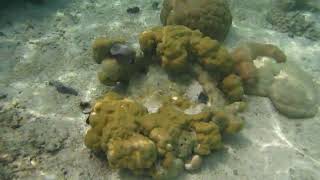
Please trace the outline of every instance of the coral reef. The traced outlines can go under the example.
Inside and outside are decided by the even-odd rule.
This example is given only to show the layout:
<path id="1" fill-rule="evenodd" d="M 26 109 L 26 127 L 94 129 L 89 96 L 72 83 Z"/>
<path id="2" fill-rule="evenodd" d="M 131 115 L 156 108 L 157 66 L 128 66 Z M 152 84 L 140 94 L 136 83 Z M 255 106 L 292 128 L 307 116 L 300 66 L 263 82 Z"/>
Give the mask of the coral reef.
<path id="1" fill-rule="evenodd" d="M 280 4 L 280 8 L 273 8 L 268 12 L 266 16 L 266 20 L 271 24 L 273 29 L 280 32 L 287 33 L 289 34 L 287 35 L 291 37 L 298 36 L 302 36 L 315 41 L 320 39 L 320 32 L 316 25 L 316 22 L 307 17 L 303 12 L 299 11 L 288 11 L 293 9 L 294 8 L 284 7 L 283 8 Z M 298 6 L 301 7 L 303 6 Z"/>
<path id="2" fill-rule="evenodd" d="M 115 93 L 111 92 L 106 94 L 103 98 L 97 101 L 90 115 L 89 120 L 91 127 L 87 132 L 85 139 L 85 145 L 89 148 L 96 151 L 103 151 L 107 156 L 109 165 L 113 168 L 128 169 L 134 173 L 140 175 L 146 175 L 151 176 L 156 179 L 164 179 L 173 178 L 180 174 L 183 169 L 191 171 L 201 168 L 202 156 L 207 155 L 222 147 L 222 136 L 226 133 L 232 134 L 240 131 L 243 126 L 243 121 L 237 117 L 235 113 L 225 110 L 214 111 L 209 109 L 205 109 L 197 114 L 187 114 L 183 112 L 192 104 L 184 98 L 165 98 L 158 112 L 149 114 L 145 107 L 133 100 L 122 97 Z"/>
<path id="3" fill-rule="evenodd" d="M 227 1 L 223 0 L 168 0 L 164 0 L 163 5 L 161 12 L 160 18 L 163 25 L 184 25 L 192 29 L 197 29 L 207 36 L 220 41 L 223 41 L 227 35 L 232 22 L 232 17 Z"/>

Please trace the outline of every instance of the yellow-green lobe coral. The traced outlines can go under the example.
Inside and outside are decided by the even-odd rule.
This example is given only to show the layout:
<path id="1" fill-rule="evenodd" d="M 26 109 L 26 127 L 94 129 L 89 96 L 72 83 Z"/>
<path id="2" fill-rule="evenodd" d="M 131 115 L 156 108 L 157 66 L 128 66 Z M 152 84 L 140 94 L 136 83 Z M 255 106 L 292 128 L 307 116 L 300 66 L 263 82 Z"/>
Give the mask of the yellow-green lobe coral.
<path id="1" fill-rule="evenodd" d="M 192 169 L 200 166 L 200 161 L 190 161 L 190 159 L 199 159 L 203 155 L 207 155 L 222 147 L 222 133 L 234 133 L 240 130 L 243 125 L 234 119 L 222 115 L 209 109 L 205 109 L 197 114 L 187 114 L 183 112 L 193 104 L 186 99 L 181 97 L 177 98 L 165 98 L 162 105 L 156 113 L 148 113 L 146 108 L 136 101 L 124 98 L 115 93 L 110 92 L 97 101 L 89 118 L 89 123 L 91 127 L 87 132 L 85 139 L 85 145 L 89 148 L 96 151 L 103 151 L 106 155 L 111 168 L 128 169 L 137 174 L 142 174 L 151 176 L 156 179 L 164 179 L 173 178 L 180 174 L 184 167 L 188 169 Z"/>
<path id="2" fill-rule="evenodd" d="M 207 155 L 211 153 L 211 151 L 218 149 L 222 147 L 222 144 L 221 137 L 218 125 L 212 122 L 194 122 L 192 125 L 192 126 L 196 133 L 197 139 L 197 145 L 195 149 L 195 152 L 200 155 Z"/>
<path id="3" fill-rule="evenodd" d="M 234 102 L 235 101 L 241 101 L 243 97 L 244 93 L 244 91 L 241 79 L 240 77 L 234 74 L 231 74 L 229 75 L 223 79 L 222 84 L 222 89 L 230 101 Z"/>
<path id="4" fill-rule="evenodd" d="M 227 111 L 219 110 L 214 113 L 213 121 L 217 124 L 220 128 L 221 133 L 232 134 L 234 134 L 238 132 L 242 129 L 244 125 L 244 121 L 239 117 L 232 113 Z"/>
<path id="5" fill-rule="evenodd" d="M 85 142 L 86 146 L 94 150 L 98 150 L 106 152 L 111 167 L 122 168 L 127 168 L 134 170 L 144 168 L 150 168 L 156 159 L 156 148 L 153 142 L 147 138 L 137 133 L 138 126 L 135 122 L 135 119 L 147 113 L 146 109 L 141 105 L 132 100 L 124 99 L 114 93 L 110 93 L 96 103 L 90 116 L 89 121 L 91 128 L 87 133 L 85 137 Z"/>
<path id="6" fill-rule="evenodd" d="M 162 27 L 155 27 L 140 34 L 139 41 L 142 51 L 148 55 L 155 55 L 159 57 L 161 66 L 170 72 L 192 72 L 190 68 L 195 63 L 200 64 L 205 69 L 213 73 L 228 74 L 232 71 L 234 62 L 226 49 L 220 45 L 218 41 L 205 36 L 199 30 L 192 30 L 184 26 L 178 25 L 169 25 Z"/>

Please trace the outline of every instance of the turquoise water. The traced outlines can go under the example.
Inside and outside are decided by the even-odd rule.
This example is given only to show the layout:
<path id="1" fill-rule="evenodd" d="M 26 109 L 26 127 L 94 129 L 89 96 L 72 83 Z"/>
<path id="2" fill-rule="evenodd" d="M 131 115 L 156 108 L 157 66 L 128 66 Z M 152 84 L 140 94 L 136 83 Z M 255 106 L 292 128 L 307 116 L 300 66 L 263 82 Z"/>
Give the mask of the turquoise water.
<path id="1" fill-rule="evenodd" d="M 136 176 L 125 170 L 118 171 L 112 169 L 103 153 L 94 153 L 84 145 L 84 136 L 90 127 L 86 122 L 90 112 L 97 99 L 110 91 L 115 91 L 130 99 L 134 99 L 146 107 L 150 113 L 155 112 L 162 105 L 158 98 L 166 95 L 174 99 L 180 95 L 187 97 L 198 106 L 188 112 L 195 112 L 204 107 L 219 107 L 225 104 L 226 98 L 221 93 L 217 78 L 210 83 L 194 78 L 189 83 L 173 81 L 167 72 L 157 66 L 152 66 L 139 76 L 130 76 L 130 83 L 110 86 L 100 83 L 96 73 L 102 68 L 100 64 L 95 63 L 92 57 L 92 43 L 98 37 L 118 38 L 125 39 L 131 48 L 140 53 L 139 34 L 155 26 L 163 26 L 159 18 L 163 1 L 123 0 L 59 1 L 19 1 L 3 1 L 0 7 L 0 179 L 149 179 L 145 176 Z M 315 0 L 303 1 L 286 0 L 277 2 L 269 0 L 244 0 L 240 2 L 233 0 L 228 1 L 233 20 L 225 40 L 220 42 L 231 53 L 238 47 L 250 42 L 276 45 L 286 56 L 286 63 L 280 64 L 264 57 L 258 57 L 253 63 L 258 70 L 259 83 L 257 88 L 247 92 L 243 99 L 247 105 L 245 111 L 238 114 L 245 122 L 243 129 L 237 134 L 223 138 L 224 148 L 202 157 L 201 168 L 195 171 L 184 170 L 176 179 L 263 179 L 290 180 L 319 179 L 320 158 L 319 143 L 320 118 L 318 113 L 319 105 L 318 100 L 320 77 L 319 51 L 320 27 L 319 1 Z M 204 104 L 197 101 L 201 92 L 206 92 L 209 101 Z M 182 74 L 178 74 L 178 78 L 184 79 Z"/>

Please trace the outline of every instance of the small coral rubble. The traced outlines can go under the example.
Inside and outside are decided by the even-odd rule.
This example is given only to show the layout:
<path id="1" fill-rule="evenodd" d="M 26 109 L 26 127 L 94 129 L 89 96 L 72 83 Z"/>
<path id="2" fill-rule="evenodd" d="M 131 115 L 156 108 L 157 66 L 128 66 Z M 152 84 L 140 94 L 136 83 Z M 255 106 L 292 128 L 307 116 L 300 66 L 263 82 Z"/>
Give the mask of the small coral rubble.
<path id="1" fill-rule="evenodd" d="M 244 121 L 234 115 L 230 118 L 227 111 L 214 112 L 208 108 L 199 113 L 190 115 L 184 113 L 186 103 L 175 103 L 171 101 L 164 102 L 158 112 L 149 114 L 145 107 L 133 100 L 126 99 L 113 92 L 107 94 L 101 99 L 97 101 L 90 116 L 89 121 L 91 127 L 88 131 L 85 137 L 85 145 L 92 150 L 104 152 L 107 156 L 109 164 L 112 168 L 128 169 L 137 174 L 142 174 L 151 176 L 157 179 L 172 178 L 178 175 L 184 168 L 187 170 L 193 170 L 200 167 L 201 163 L 201 156 L 209 154 L 223 146 L 222 137 L 224 133 L 235 133 L 241 130 Z"/>

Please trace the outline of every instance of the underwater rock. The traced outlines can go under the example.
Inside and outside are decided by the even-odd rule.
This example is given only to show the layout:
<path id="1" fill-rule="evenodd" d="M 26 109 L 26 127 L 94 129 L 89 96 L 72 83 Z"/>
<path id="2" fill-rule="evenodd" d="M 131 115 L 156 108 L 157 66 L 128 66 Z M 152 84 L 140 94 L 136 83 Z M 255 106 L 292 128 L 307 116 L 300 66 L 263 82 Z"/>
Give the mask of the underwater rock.
<path id="1" fill-rule="evenodd" d="M 319 102 L 318 92 L 312 80 L 312 77 L 298 67 L 294 65 L 288 65 L 280 70 L 279 74 L 274 77 L 274 80 L 270 88 L 269 96 L 272 102 L 278 111 L 283 114 L 290 118 L 308 118 L 313 117 L 317 113 Z"/>
<path id="2" fill-rule="evenodd" d="M 185 169 L 189 171 L 192 171 L 197 170 L 201 167 L 202 163 L 202 159 L 201 156 L 197 155 L 194 155 L 189 162 L 185 164 Z"/>
<path id="3" fill-rule="evenodd" d="M 187 0 L 183 1 L 171 0 L 164 0 L 163 5 L 161 12 L 160 18 L 163 25 L 184 25 L 192 29 L 197 29 L 201 31 L 204 35 L 220 41 L 223 41 L 226 37 L 231 25 L 232 21 L 232 16 L 228 4 L 226 0 Z"/>
<path id="4" fill-rule="evenodd" d="M 49 85 L 55 87 L 58 92 L 63 94 L 67 94 L 71 95 L 78 96 L 79 94 L 74 88 L 67 86 L 62 83 L 58 81 L 52 80 L 53 81 L 49 81 Z"/>
<path id="5" fill-rule="evenodd" d="M 84 114 L 89 114 L 91 111 L 91 106 L 90 102 L 85 101 L 81 101 L 79 105 L 81 109 Z"/>
<path id="6" fill-rule="evenodd" d="M 126 12 L 127 10 L 127 13 L 131 14 L 135 14 L 140 12 L 140 8 L 136 6 L 135 7 L 131 7 L 127 8 Z"/>
<path id="7" fill-rule="evenodd" d="M 306 118 L 313 117 L 317 112 L 318 107 L 319 103 L 319 99 L 317 91 L 317 88 L 312 80 L 312 77 L 302 70 L 296 65 L 291 62 L 291 63 L 276 64 L 273 59 L 269 58 L 261 58 L 260 60 L 256 60 L 255 64 L 257 68 L 257 77 L 258 81 L 254 86 L 250 86 L 246 87 L 246 93 L 261 96 L 265 96 L 270 98 L 273 104 L 278 111 L 282 114 L 290 118 Z"/>
<path id="8" fill-rule="evenodd" d="M 116 59 L 121 63 L 133 64 L 134 63 L 135 55 L 136 54 L 135 50 L 131 48 L 127 45 L 119 43 L 115 43 L 111 46 L 110 51 L 111 57 L 115 58 Z"/>
<path id="9" fill-rule="evenodd" d="M 215 113 L 208 109 L 205 109 L 201 112 L 190 115 L 183 112 L 190 107 L 190 102 L 181 97 L 177 98 L 164 98 L 161 106 L 157 112 L 152 113 L 148 113 L 146 108 L 141 104 L 136 101 L 122 97 L 116 93 L 110 92 L 105 95 L 102 99 L 98 100 L 94 106 L 89 118 L 89 123 L 91 127 L 87 132 L 85 136 L 85 145 L 89 148 L 95 151 L 102 151 L 107 154 L 109 164 L 112 168 L 127 169 L 138 175 L 147 175 L 156 179 L 167 178 L 174 178 L 183 171 L 185 163 L 188 170 L 194 170 L 200 168 L 202 160 L 199 155 L 207 155 L 222 147 L 222 133 L 226 132 L 234 133 L 239 131 L 243 125 L 243 122 L 237 124 L 235 120 L 231 118 L 223 119 L 220 123 L 225 127 L 222 127 L 210 120 Z"/>

